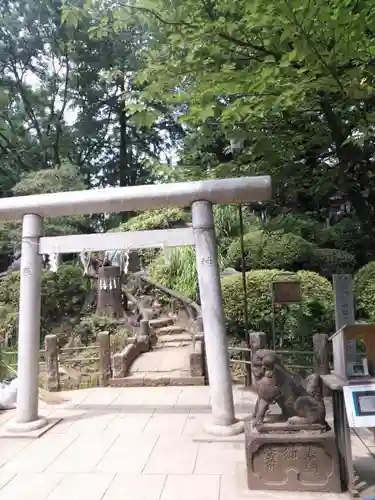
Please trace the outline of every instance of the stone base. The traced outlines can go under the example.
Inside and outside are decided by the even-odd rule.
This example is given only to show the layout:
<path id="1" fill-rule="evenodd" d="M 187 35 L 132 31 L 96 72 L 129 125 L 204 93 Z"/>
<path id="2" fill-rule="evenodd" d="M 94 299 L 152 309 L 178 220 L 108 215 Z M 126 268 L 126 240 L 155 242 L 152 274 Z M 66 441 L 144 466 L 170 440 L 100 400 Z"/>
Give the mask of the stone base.
<path id="1" fill-rule="evenodd" d="M 28 423 L 18 423 L 12 420 L 0 427 L 0 439 L 5 438 L 25 438 L 36 439 L 42 436 L 62 420 L 62 418 L 53 418 L 47 419 L 43 417 L 39 417 L 36 421 Z"/>
<path id="2" fill-rule="evenodd" d="M 219 437 L 226 437 L 238 435 L 243 433 L 244 429 L 244 421 L 240 420 L 236 420 L 233 424 L 224 426 L 211 423 L 205 424 L 204 431 L 208 434 Z"/>
<path id="3" fill-rule="evenodd" d="M 172 375 L 168 372 L 151 372 L 145 373 L 137 372 L 135 373 L 123 378 L 112 378 L 109 383 L 111 387 L 143 387 L 166 386 L 198 386 L 205 385 L 204 377 L 192 377 L 189 372 Z"/>
<path id="4" fill-rule="evenodd" d="M 251 421 L 245 421 L 245 438 L 247 469 L 247 481 L 249 490 L 274 490 L 339 493 L 342 491 L 340 478 L 338 453 L 333 431 L 321 433 L 309 431 L 288 433 L 280 431 L 267 433 L 259 433 L 252 425 Z"/>

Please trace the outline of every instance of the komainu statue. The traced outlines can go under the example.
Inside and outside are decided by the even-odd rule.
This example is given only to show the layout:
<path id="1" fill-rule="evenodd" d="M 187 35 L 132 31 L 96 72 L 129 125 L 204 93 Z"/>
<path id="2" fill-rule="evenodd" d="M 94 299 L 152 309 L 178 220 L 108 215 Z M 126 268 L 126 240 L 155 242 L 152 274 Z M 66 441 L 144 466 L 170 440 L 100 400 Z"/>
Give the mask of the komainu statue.
<path id="1" fill-rule="evenodd" d="M 313 374 L 302 380 L 286 369 L 281 360 L 274 351 L 266 349 L 258 349 L 252 357 L 252 374 L 258 396 L 253 415 L 255 425 L 262 424 L 270 405 L 275 403 L 280 407 L 282 414 L 288 425 L 307 426 L 320 423 L 328 431 L 329 427 L 325 420 L 326 414 L 323 396 L 323 385 L 321 377 L 317 374 Z"/>

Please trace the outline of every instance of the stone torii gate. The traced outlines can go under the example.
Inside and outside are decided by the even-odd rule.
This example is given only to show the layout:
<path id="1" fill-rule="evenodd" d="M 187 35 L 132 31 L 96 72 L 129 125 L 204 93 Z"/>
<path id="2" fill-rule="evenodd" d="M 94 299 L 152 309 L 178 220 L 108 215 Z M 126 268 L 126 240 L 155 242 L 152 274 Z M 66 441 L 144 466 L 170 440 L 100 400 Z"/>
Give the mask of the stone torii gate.
<path id="1" fill-rule="evenodd" d="M 213 215 L 212 204 L 238 204 L 253 201 L 265 201 L 271 198 L 271 177 L 259 176 L 167 184 L 114 188 L 24 196 L 0 199 L 0 220 L 17 220 L 23 218 L 21 275 L 20 286 L 18 351 L 18 390 L 17 407 L 14 418 L 8 425 L 8 432 L 21 433 L 34 432 L 48 425 L 48 421 L 39 415 L 38 380 L 39 368 L 42 253 L 72 253 L 84 250 L 111 250 L 115 248 L 143 247 L 149 245 L 155 246 L 155 236 L 162 244 L 176 242 L 169 246 L 195 244 L 198 276 L 211 398 L 212 422 L 206 428 L 207 432 L 217 435 L 234 435 L 243 431 L 243 423 L 236 420 L 235 416 L 220 279 Z M 82 235 L 72 235 L 60 237 L 42 237 L 43 217 L 65 216 L 83 214 L 134 211 L 172 207 L 192 206 L 192 228 L 158 231 L 147 231 Z"/>

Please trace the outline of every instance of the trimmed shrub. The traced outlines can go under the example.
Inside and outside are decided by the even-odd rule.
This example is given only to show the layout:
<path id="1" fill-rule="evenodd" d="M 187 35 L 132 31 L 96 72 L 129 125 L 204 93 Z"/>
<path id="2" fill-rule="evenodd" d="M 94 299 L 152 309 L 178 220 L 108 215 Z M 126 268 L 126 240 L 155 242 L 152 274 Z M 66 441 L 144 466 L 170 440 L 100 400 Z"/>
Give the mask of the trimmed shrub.
<path id="1" fill-rule="evenodd" d="M 371 322 L 375 322 L 375 261 L 372 261 L 364 266 L 355 274 L 354 285 L 356 301 L 357 311 L 360 318 L 370 320 Z"/>
<path id="2" fill-rule="evenodd" d="M 300 271 L 295 275 L 291 273 L 281 275 L 283 280 L 293 280 L 297 277 L 301 280 L 302 292 L 302 303 L 280 307 L 276 313 L 276 331 L 278 340 L 282 334 L 284 340 L 284 345 L 291 348 L 295 346 L 311 348 L 312 333 L 329 333 L 333 331 L 333 295 L 332 288 L 328 280 L 311 271 Z M 280 275 L 280 271 L 276 269 L 251 271 L 246 274 L 248 305 L 249 330 L 266 332 L 270 341 L 272 337 L 272 316 L 271 283 Z M 231 334 L 243 336 L 245 328 L 243 302 L 244 296 L 241 276 L 222 277 L 222 292 L 228 330 Z"/>
<path id="3" fill-rule="evenodd" d="M 215 226 L 216 236 L 223 254 L 223 256 L 234 239 L 239 237 L 241 233 L 241 230 L 238 205 L 214 205 L 213 210 Z M 246 233 L 253 231 L 260 231 L 260 224 L 259 220 L 256 216 L 250 215 L 245 211 L 247 210 L 243 208 L 243 232 Z"/>
<path id="4" fill-rule="evenodd" d="M 325 228 L 322 232 L 322 242 L 325 246 L 347 251 L 354 254 L 360 244 L 359 240 L 362 238 L 360 222 L 354 217 L 344 217 L 338 222 L 329 227 Z"/>
<path id="5" fill-rule="evenodd" d="M 79 314 L 84 303 L 86 296 L 90 289 L 90 283 L 88 279 L 83 276 L 83 272 L 80 266 L 70 264 L 60 265 L 57 274 L 47 270 L 43 271 L 41 287 L 41 320 L 42 330 L 46 333 L 51 326 L 57 322 L 70 317 L 73 318 Z M 14 315 L 18 313 L 19 299 L 19 290 L 20 276 L 19 272 L 14 272 L 5 279 L 0 281 L 0 307 L 6 307 L 8 312 L 5 316 L 0 314 L 0 329 L 5 327 L 9 322 L 9 315 Z"/>
<path id="6" fill-rule="evenodd" d="M 265 230 L 270 231 L 276 231 L 281 230 L 286 233 L 291 233 L 311 242 L 319 243 L 321 236 L 322 228 L 322 224 L 306 216 L 290 214 L 280 214 L 266 222 L 265 226 Z"/>
<path id="7" fill-rule="evenodd" d="M 291 233 L 258 231 L 247 233 L 244 237 L 245 265 L 247 270 L 256 269 L 283 269 L 287 271 L 294 271 L 308 267 L 313 254 L 315 250 L 315 246 L 302 238 Z M 241 270 L 241 246 L 239 238 L 230 245 L 228 250 L 226 266 Z"/>
<path id="8" fill-rule="evenodd" d="M 328 278 L 331 278 L 333 274 L 352 274 L 356 267 L 356 261 L 354 256 L 347 252 L 341 250 L 325 248 L 316 248 L 311 258 L 311 269 Z"/>

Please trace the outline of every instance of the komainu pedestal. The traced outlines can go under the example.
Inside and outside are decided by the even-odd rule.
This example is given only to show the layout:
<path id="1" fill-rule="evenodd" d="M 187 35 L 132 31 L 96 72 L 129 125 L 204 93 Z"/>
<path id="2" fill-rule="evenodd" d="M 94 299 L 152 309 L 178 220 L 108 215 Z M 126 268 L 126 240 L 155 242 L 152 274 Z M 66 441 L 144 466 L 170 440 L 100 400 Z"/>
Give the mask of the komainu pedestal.
<path id="1" fill-rule="evenodd" d="M 324 432 L 306 431 L 286 432 L 281 429 L 279 433 L 275 427 L 272 432 L 259 432 L 249 420 L 245 424 L 245 434 L 248 489 L 253 490 L 280 490 L 297 491 L 330 492 L 337 493 L 341 492 L 341 485 L 337 450 L 333 431 Z"/>

